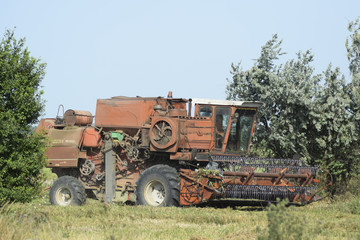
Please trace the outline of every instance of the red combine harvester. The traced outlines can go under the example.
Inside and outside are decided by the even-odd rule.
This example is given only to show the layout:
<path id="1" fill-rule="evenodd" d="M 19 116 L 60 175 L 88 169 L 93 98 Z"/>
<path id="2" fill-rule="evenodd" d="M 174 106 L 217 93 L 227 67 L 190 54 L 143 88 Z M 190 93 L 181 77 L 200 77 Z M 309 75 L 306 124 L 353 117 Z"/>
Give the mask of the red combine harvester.
<path id="1" fill-rule="evenodd" d="M 259 102 L 173 98 L 169 95 L 167 98 L 159 97 L 148 98 L 136 97 L 115 97 L 108 99 L 98 99 L 94 126 L 91 112 L 72 110 L 68 110 L 60 117 L 53 119 L 41 119 L 37 131 L 45 130 L 49 140 L 49 147 L 47 151 L 48 165 L 58 176 L 50 191 L 50 200 L 52 204 L 65 206 L 69 204 L 78 205 L 85 203 L 87 195 L 107 202 L 133 202 L 137 204 L 155 206 L 166 206 L 193 205 L 216 199 L 254 199 L 274 201 L 278 198 L 287 199 L 292 202 L 308 202 L 314 200 L 316 167 L 308 167 L 301 160 L 289 159 L 247 158 L 251 140 L 255 127 L 257 110 L 263 104 Z"/>

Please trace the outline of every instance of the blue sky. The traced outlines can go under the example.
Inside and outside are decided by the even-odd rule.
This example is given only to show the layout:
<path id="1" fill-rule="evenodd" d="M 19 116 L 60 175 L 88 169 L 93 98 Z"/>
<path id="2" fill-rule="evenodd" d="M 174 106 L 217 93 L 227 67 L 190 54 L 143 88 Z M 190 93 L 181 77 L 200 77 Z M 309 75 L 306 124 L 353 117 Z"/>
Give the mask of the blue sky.
<path id="1" fill-rule="evenodd" d="M 42 83 L 46 102 L 45 117 L 55 117 L 58 105 L 62 104 L 68 109 L 88 110 L 95 114 L 96 99 L 117 96 L 166 96 L 169 90 L 173 91 L 173 97 L 226 99 L 225 90 L 231 64 L 241 62 L 244 69 L 248 69 L 259 55 L 261 46 L 276 33 L 283 39 L 283 50 L 288 53 L 281 60 L 295 57 L 296 52 L 311 49 L 315 56 L 314 67 L 318 73 L 324 71 L 329 63 L 340 67 L 342 72 L 348 77 L 346 52 L 344 44 L 348 35 L 347 24 L 360 15 L 360 1 L 353 0 L 333 1 L 314 0 L 296 1 L 234 1 L 207 0 L 199 1 L 94 1 L 88 0 L 66 1 L 36 1 L 2 0 L 0 4 L 0 35 L 8 28 L 16 27 L 16 37 L 26 37 L 26 44 L 34 57 L 40 58 L 47 63 L 47 73 Z"/>

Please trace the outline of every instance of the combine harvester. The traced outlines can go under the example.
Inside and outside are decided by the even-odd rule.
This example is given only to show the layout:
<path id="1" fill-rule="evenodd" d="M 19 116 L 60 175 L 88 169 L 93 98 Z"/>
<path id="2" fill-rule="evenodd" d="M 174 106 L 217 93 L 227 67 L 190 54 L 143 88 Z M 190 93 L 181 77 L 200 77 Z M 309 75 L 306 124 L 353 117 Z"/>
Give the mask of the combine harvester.
<path id="1" fill-rule="evenodd" d="M 48 160 L 48 165 L 58 177 L 50 191 L 50 203 L 63 206 L 84 204 L 87 196 L 96 198 L 107 202 L 131 202 L 142 205 L 159 206 L 179 206 L 193 205 L 220 199 L 253 199 L 274 201 L 278 198 L 295 202 L 306 203 L 314 200 L 316 188 L 314 179 L 318 171 L 317 167 L 308 167 L 301 160 L 287 159 L 253 158 L 247 157 L 256 122 L 256 117 L 260 102 L 172 98 L 170 91 L 168 98 L 158 97 L 149 98 L 135 97 L 114 97 L 110 99 L 97 99 L 95 125 L 91 113 L 86 111 L 68 110 L 60 117 L 59 113 L 55 119 L 41 119 L 37 131 L 46 130 L 50 145 L 46 153 Z"/>

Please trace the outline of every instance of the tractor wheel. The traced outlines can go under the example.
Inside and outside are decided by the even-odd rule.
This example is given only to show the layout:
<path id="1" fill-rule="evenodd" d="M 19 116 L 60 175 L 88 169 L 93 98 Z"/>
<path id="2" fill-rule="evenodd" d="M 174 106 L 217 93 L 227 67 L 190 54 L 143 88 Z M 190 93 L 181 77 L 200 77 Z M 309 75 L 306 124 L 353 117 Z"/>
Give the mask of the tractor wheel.
<path id="1" fill-rule="evenodd" d="M 166 165 L 156 165 L 147 169 L 141 174 L 139 179 L 137 182 L 137 187 L 135 192 L 136 196 L 136 203 L 139 205 L 145 205 L 157 207 L 170 206 L 179 206 L 180 193 L 179 180 L 178 182 L 177 171 L 173 168 Z"/>
<path id="2" fill-rule="evenodd" d="M 66 206 L 71 205 L 83 205 L 86 201 L 86 195 L 84 186 L 75 178 L 71 176 L 62 176 L 56 180 L 50 190 L 50 203 L 54 205 Z"/>

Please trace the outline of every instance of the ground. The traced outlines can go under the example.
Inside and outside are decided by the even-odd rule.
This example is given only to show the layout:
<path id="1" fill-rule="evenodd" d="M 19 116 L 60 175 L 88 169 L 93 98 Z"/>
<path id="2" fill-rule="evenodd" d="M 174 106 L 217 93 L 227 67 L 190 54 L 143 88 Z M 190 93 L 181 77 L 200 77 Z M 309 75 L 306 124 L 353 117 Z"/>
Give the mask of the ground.
<path id="1" fill-rule="evenodd" d="M 50 205 L 45 195 L 27 204 L 16 203 L 4 205 L 0 211 L 0 239 L 120 239 L 189 239 L 194 240 L 217 239 L 253 239 L 269 237 L 268 233 L 281 235 L 279 239 L 287 239 L 287 228 L 293 232 L 297 230 L 301 231 L 302 238 L 315 239 L 360 239 L 360 197 L 351 195 L 340 197 L 334 200 L 327 199 L 300 207 L 288 207 L 284 210 L 277 207 L 272 208 L 259 206 L 221 207 L 216 208 L 212 207 L 171 207 L 159 208 L 140 206 L 125 206 L 113 204 L 108 205 L 95 200 L 88 200 L 84 206 L 59 207 Z M 268 228 L 269 220 L 274 222 L 276 229 Z"/>

